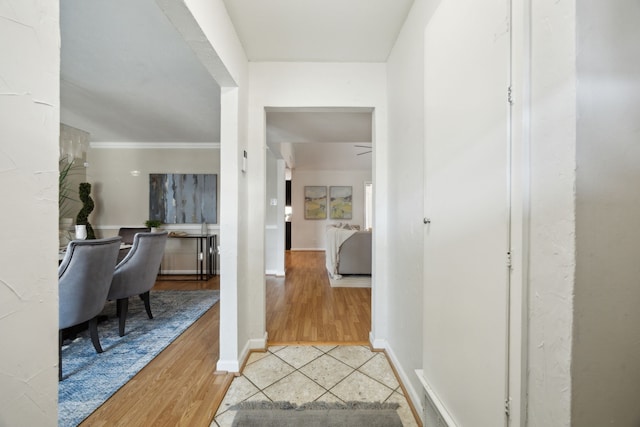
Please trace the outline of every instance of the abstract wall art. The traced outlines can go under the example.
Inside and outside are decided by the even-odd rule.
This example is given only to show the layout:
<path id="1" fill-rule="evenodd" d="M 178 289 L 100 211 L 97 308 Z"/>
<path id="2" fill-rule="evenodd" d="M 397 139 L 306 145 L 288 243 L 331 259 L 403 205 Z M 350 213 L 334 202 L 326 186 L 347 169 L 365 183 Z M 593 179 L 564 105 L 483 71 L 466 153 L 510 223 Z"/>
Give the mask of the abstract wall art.
<path id="1" fill-rule="evenodd" d="M 304 215 L 305 219 L 327 219 L 327 186 L 304 186 Z"/>
<path id="2" fill-rule="evenodd" d="M 352 186 L 330 186 L 330 219 L 352 219 Z"/>
<path id="3" fill-rule="evenodd" d="M 149 219 L 157 219 L 166 224 L 199 224 L 204 222 L 211 224 L 217 224 L 217 174 L 149 174 Z"/>

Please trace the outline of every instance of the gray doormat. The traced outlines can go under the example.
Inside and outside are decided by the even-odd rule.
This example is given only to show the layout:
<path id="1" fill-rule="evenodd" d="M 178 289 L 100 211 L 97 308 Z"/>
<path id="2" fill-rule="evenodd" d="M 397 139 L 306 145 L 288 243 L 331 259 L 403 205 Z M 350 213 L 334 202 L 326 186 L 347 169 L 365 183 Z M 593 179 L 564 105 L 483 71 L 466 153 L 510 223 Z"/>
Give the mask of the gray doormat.
<path id="1" fill-rule="evenodd" d="M 399 405 L 395 403 L 361 402 L 336 403 L 330 402 L 312 402 L 299 405 L 288 402 L 255 401 L 257 402 L 243 402 L 229 409 L 237 410 L 232 427 L 258 426 L 265 427 L 330 427 L 334 426 L 401 427 L 402 423 L 396 411 Z"/>

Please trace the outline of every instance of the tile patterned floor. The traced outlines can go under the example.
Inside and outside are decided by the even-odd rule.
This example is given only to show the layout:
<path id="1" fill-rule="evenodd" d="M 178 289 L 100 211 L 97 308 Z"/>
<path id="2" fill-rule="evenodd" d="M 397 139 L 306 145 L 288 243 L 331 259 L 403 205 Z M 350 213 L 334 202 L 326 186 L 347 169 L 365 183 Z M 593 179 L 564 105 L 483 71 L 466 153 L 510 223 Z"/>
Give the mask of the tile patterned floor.
<path id="1" fill-rule="evenodd" d="M 242 374 L 234 379 L 217 412 L 211 427 L 231 427 L 235 413 L 230 407 L 244 401 L 288 401 L 299 404 L 312 401 L 341 402 L 347 401 L 390 402 L 399 404 L 398 413 L 404 426 L 418 426 L 400 386 L 384 354 L 379 352 L 371 352 L 367 346 L 319 346 L 270 346 L 267 352 L 251 354 Z"/>

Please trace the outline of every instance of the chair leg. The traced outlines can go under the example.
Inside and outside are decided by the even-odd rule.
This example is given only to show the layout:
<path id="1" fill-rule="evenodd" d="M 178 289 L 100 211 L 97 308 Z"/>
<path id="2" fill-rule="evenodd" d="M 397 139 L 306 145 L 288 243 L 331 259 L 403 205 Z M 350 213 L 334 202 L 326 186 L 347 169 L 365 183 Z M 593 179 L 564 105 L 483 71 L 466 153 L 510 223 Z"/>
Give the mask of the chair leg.
<path id="1" fill-rule="evenodd" d="M 97 353 L 102 353 L 103 351 L 102 347 L 101 347 L 98 335 L 97 326 L 98 320 L 97 316 L 88 321 L 91 339 L 94 347 Z"/>
<path id="2" fill-rule="evenodd" d="M 125 333 L 125 329 L 126 319 L 128 311 L 128 298 L 117 299 L 116 305 L 117 303 L 117 309 L 119 320 L 119 337 L 123 337 Z"/>
<path id="3" fill-rule="evenodd" d="M 61 351 L 63 342 L 62 331 L 63 330 L 59 330 L 59 367 L 58 371 L 59 381 L 63 380 L 62 379 L 62 360 Z"/>
<path id="4" fill-rule="evenodd" d="M 140 295 L 140 298 L 143 300 L 147 314 L 149 319 L 153 319 L 153 317 L 150 306 L 150 292 L 148 291 Z"/>

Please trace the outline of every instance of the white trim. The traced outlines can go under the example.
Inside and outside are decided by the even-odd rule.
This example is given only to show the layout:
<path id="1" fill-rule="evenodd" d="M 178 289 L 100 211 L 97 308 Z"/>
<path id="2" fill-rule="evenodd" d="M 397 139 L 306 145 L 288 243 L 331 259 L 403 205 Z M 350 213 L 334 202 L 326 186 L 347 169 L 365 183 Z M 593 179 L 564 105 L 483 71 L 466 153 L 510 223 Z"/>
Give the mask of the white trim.
<path id="1" fill-rule="evenodd" d="M 375 338 L 372 331 L 370 331 L 369 336 L 369 341 L 372 348 L 375 349 L 381 350 L 382 349 L 386 349 L 387 345 L 388 345 L 386 340 L 382 339 L 375 339 Z"/>
<path id="2" fill-rule="evenodd" d="M 220 149 L 220 142 L 90 142 L 90 148 L 93 149 Z"/>
<path id="3" fill-rule="evenodd" d="M 289 250 L 294 251 L 325 251 L 325 248 L 292 248 Z"/>
<path id="4" fill-rule="evenodd" d="M 239 361 L 235 360 L 231 360 L 227 361 L 223 360 L 218 360 L 218 361 L 216 365 L 216 370 L 218 371 L 222 371 L 236 373 L 240 371 L 240 365 Z"/>
<path id="5" fill-rule="evenodd" d="M 267 341 L 268 335 L 265 331 L 263 338 L 253 339 L 248 339 L 244 347 L 239 356 L 238 360 L 229 360 L 227 361 L 219 360 L 216 367 L 218 371 L 222 371 L 231 372 L 235 373 L 240 372 L 240 368 L 244 362 L 247 358 L 251 350 L 267 350 Z"/>
<path id="6" fill-rule="evenodd" d="M 265 275 L 270 276 L 276 276 L 280 277 L 281 276 L 285 276 L 285 272 L 284 271 L 272 270 L 266 270 L 265 273 Z"/>
<path id="7" fill-rule="evenodd" d="M 448 427 L 457 427 L 457 424 L 446 408 L 443 403 L 435 393 L 424 376 L 424 371 L 421 369 L 417 369 L 415 372 L 423 386 L 428 397 L 431 402 L 437 411 L 441 419 L 446 423 Z"/>
<path id="8" fill-rule="evenodd" d="M 373 339 L 372 333 L 370 333 L 370 342 L 373 349 L 378 350 L 384 350 L 390 360 L 389 360 L 399 377 L 399 379 L 407 393 L 416 410 L 421 417 L 424 410 L 421 397 L 417 390 L 413 387 L 408 375 L 401 367 L 402 365 L 387 340 L 381 339 Z"/>

